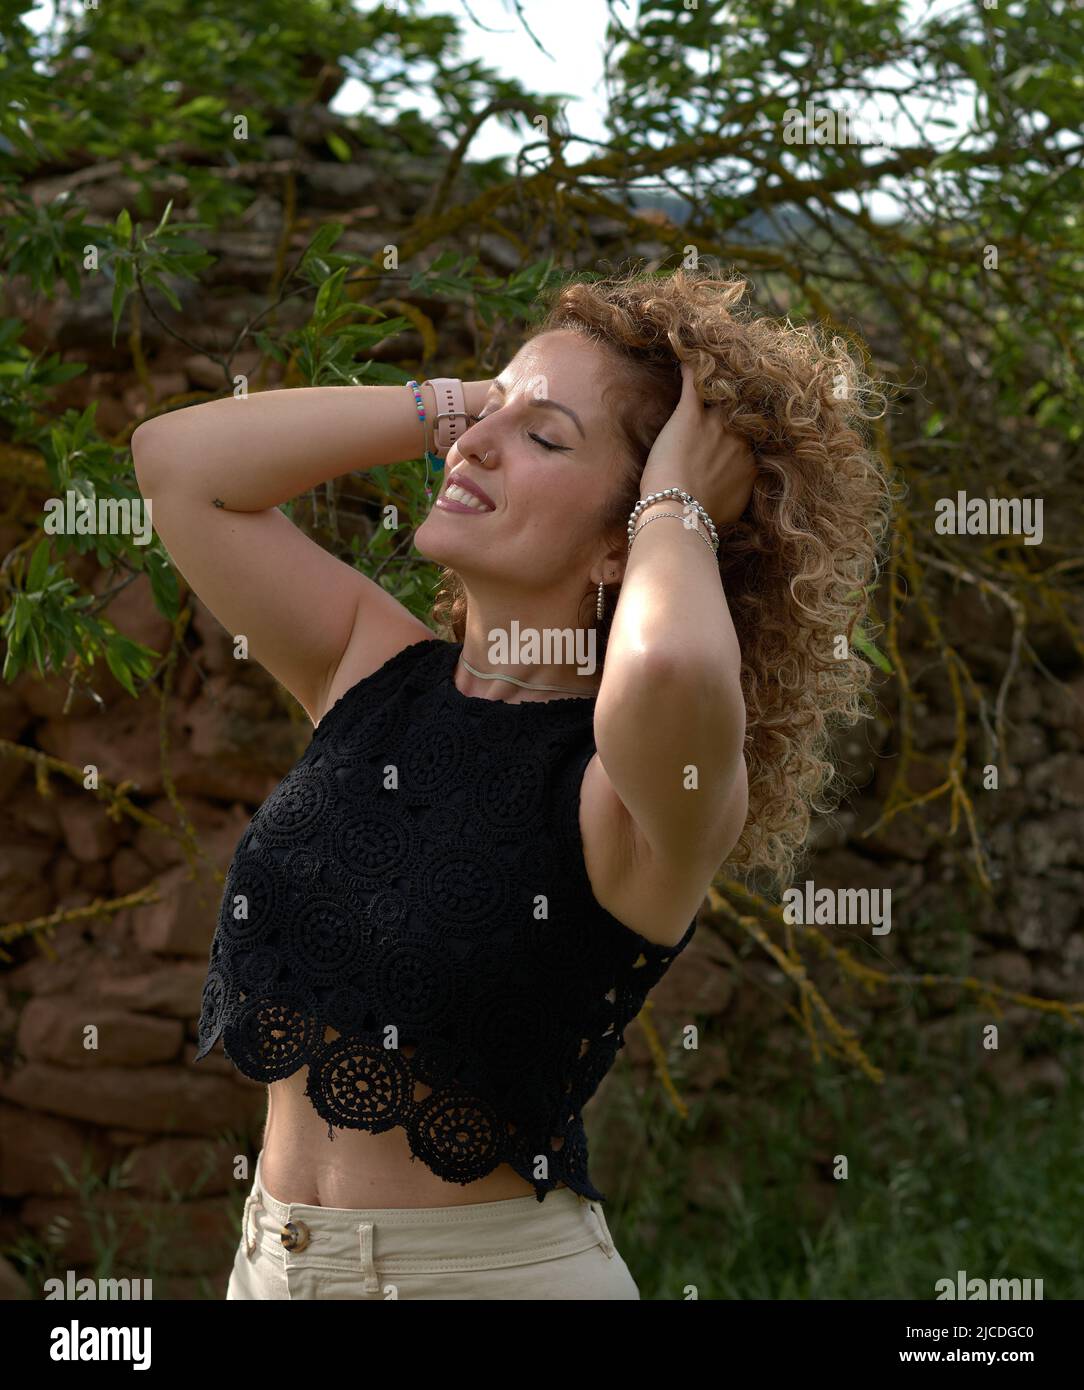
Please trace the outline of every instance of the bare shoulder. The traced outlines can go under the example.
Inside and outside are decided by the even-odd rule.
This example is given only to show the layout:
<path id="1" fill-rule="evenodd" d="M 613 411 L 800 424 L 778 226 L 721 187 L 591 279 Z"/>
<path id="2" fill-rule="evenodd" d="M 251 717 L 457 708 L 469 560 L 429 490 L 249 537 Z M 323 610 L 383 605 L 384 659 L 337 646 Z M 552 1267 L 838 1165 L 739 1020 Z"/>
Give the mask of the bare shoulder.
<path id="1" fill-rule="evenodd" d="M 684 863 L 655 855 L 613 787 L 597 753 L 588 762 L 581 787 L 580 826 L 586 868 L 596 900 L 622 923 L 657 944 L 671 946 L 677 943 L 700 908 L 712 879 L 737 841 L 745 821 L 747 798 L 744 775 L 736 784 L 724 825 L 717 829 L 710 842 L 697 846 Z"/>

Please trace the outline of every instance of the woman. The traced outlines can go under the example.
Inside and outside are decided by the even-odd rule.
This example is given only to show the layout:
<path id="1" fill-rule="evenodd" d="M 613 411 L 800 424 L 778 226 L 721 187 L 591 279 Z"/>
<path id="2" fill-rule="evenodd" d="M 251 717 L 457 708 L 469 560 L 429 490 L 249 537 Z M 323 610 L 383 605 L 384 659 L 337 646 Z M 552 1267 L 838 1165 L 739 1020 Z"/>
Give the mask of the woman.
<path id="1" fill-rule="evenodd" d="M 885 513 L 883 481 L 853 428 L 855 369 L 839 345 L 735 311 L 743 284 L 681 273 L 564 286 L 540 327 L 494 381 L 278 391 L 195 406 L 141 425 L 132 440 L 138 478 L 164 545 L 208 608 L 303 705 L 316 728 L 310 747 L 253 819 L 234 854 L 211 955 L 197 1060 L 218 1040 L 241 1072 L 269 1084 L 269 1115 L 226 1298 L 639 1298 L 638 1288 L 613 1242 L 589 1168 L 581 1111 L 611 1065 L 646 995 L 691 938 L 706 889 L 724 861 L 784 878 L 808 825 L 809 803 L 831 773 L 821 745 L 828 714 L 855 715 L 868 672 L 834 645 L 860 618 Z M 457 640 L 443 642 L 381 588 L 301 534 L 276 505 L 337 474 L 416 458 L 432 424 L 445 457 L 441 492 L 413 539 L 421 553 L 447 568 L 435 613 Z"/>

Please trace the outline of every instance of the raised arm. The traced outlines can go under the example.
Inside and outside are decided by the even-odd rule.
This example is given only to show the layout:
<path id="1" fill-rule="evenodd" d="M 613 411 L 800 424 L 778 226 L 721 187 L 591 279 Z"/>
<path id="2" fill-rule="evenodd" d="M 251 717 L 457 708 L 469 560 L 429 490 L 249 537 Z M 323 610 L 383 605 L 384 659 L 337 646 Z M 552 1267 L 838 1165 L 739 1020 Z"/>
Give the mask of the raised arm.
<path id="1" fill-rule="evenodd" d="M 679 521 L 669 518 L 643 525 L 630 550 L 606 654 L 605 671 L 595 708 L 595 740 L 611 798 L 617 798 L 634 825 L 637 857 L 662 865 L 672 877 L 675 898 L 685 894 L 692 914 L 704 890 L 740 836 L 747 814 L 748 790 L 744 748 L 746 713 L 741 684 L 741 651 L 711 547 Z M 738 519 L 747 504 L 756 477 L 751 453 L 745 442 L 728 433 L 719 412 L 706 409 L 698 397 L 690 367 L 683 366 L 683 394 L 673 416 L 658 436 L 641 479 L 642 498 L 668 487 L 678 487 L 699 500 L 718 525 Z M 653 506 L 648 511 L 682 512 L 681 502 Z M 585 787 L 585 794 L 605 800 L 603 792 Z"/>
<path id="2" fill-rule="evenodd" d="M 374 670 L 402 647 L 431 635 L 427 627 L 378 585 L 304 535 L 277 507 L 309 488 L 350 471 L 364 470 L 422 456 L 422 430 L 411 391 L 397 385 L 276 390 L 198 404 L 145 422 L 134 432 L 131 445 L 139 488 L 151 505 L 152 523 L 178 570 L 229 634 L 246 636 L 250 654 L 297 698 L 315 724 L 320 720 L 343 653 L 351 646 L 352 662 L 364 671 Z M 467 409 L 476 409 L 475 396 L 489 388 L 483 383 L 464 383 Z M 436 408 L 431 386 L 420 387 L 430 421 Z"/>

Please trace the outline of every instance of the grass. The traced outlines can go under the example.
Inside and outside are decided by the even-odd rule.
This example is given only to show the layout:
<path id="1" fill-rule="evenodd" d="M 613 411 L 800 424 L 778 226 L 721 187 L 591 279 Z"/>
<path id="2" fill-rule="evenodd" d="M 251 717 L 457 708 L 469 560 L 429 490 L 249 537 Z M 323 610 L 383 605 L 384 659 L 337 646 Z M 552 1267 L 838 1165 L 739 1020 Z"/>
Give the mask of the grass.
<path id="1" fill-rule="evenodd" d="M 1006 1098 L 982 1074 L 991 1064 L 979 1056 L 929 1058 L 919 1042 L 907 1056 L 895 1041 L 882 1087 L 829 1062 L 816 1069 L 797 1047 L 789 1077 L 766 1095 L 709 1097 L 686 1122 L 676 1116 L 656 1085 L 634 1094 L 627 1069 L 590 1134 L 605 1162 L 595 1179 L 610 1199 L 606 1210 L 614 1238 L 646 1299 L 725 1299 L 934 1299 L 936 1279 L 967 1276 L 1042 1278 L 1044 1299 L 1084 1298 L 1084 1135 L 1080 1124 L 1082 1089 L 1079 1066 L 1069 1065 L 1070 1083 L 1060 1092 Z M 1061 1029 L 1059 1057 L 1079 1060 L 1080 1041 Z M 832 1177 L 834 1155 L 846 1155 L 848 1177 Z M 621 1160 L 606 1138 L 612 1120 Z"/>
<path id="2" fill-rule="evenodd" d="M 88 1224 L 95 1257 L 92 1268 L 80 1267 L 80 1277 L 97 1279 L 127 1276 L 151 1280 L 154 1300 L 172 1298 L 170 1253 L 173 1241 L 186 1235 L 185 1199 L 203 1197 L 208 1166 L 188 1191 L 173 1189 L 146 1197 L 147 1202 L 159 1203 L 154 1218 L 146 1221 L 106 1208 L 100 1199 L 128 1194 L 138 1210 L 139 1200 L 131 1193 L 130 1156 L 109 1165 L 103 1174 L 96 1173 L 87 1150 L 77 1174 L 62 1160 L 54 1160 L 67 1195 L 75 1199 Z M 27 1232 L 1 1250 L 21 1274 L 33 1299 L 42 1299 L 45 1281 L 54 1277 L 63 1281 L 72 1262 L 66 1251 L 66 1218 L 59 1218 L 39 1235 Z M 238 1236 L 246 1190 L 223 1195 L 222 1272 L 179 1277 L 196 1279 L 201 1298 L 222 1299 Z M 250 1148 L 242 1135 L 232 1134 L 233 1152 L 246 1153 Z"/>

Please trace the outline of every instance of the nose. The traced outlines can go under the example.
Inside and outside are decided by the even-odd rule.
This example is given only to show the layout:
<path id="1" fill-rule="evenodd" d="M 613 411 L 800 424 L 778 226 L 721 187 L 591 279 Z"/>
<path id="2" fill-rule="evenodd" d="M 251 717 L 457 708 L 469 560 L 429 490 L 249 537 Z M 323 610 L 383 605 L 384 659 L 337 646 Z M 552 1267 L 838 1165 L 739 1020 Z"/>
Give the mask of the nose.
<path id="1" fill-rule="evenodd" d="M 483 449 L 478 445 L 473 445 L 468 441 L 464 447 L 464 439 L 456 442 L 455 446 L 458 457 L 453 464 L 453 469 L 461 462 L 468 460 L 484 466 L 492 466 L 487 463 L 488 459 L 497 457 L 491 446 Z"/>
<path id="2" fill-rule="evenodd" d="M 479 417 L 469 417 L 468 426 L 459 437 L 454 446 L 459 457 L 472 459 L 482 463 L 486 457 L 495 458 L 495 453 L 491 444 L 483 442 L 487 431 L 476 428 L 481 422 Z"/>

